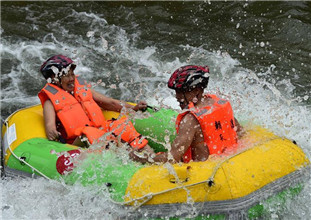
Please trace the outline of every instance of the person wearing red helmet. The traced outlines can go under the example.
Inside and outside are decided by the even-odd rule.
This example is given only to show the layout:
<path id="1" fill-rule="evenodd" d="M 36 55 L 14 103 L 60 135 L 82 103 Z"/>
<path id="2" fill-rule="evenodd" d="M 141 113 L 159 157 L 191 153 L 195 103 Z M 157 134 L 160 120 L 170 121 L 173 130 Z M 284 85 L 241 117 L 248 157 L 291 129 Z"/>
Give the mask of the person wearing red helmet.
<path id="1" fill-rule="evenodd" d="M 238 135 L 236 134 L 243 129 L 233 115 L 233 111 L 229 102 L 214 95 L 210 94 L 204 94 L 204 90 L 207 86 L 209 79 L 209 68 L 206 66 L 200 66 L 188 65 L 179 68 L 172 74 L 168 82 L 168 88 L 175 90 L 176 98 L 183 112 L 179 114 L 176 120 L 176 125 L 177 135 L 171 146 L 170 152 L 160 154 L 155 157 L 153 161 L 167 162 L 165 161 L 176 162 L 205 161 L 212 154 L 220 155 L 226 152 L 234 152 L 237 146 Z"/>
<path id="2" fill-rule="evenodd" d="M 49 140 L 56 141 L 58 140 L 66 143 L 77 144 L 81 144 L 78 137 L 87 137 L 89 143 L 92 144 L 101 141 L 102 136 L 106 136 L 105 142 L 112 140 L 117 142 L 120 138 L 122 142 L 126 142 L 132 147 L 130 155 L 133 159 L 142 162 L 147 162 L 146 155 L 154 153 L 152 149 L 148 144 L 148 141 L 137 132 L 132 124 L 126 117 L 116 120 L 107 121 L 102 114 L 102 109 L 119 112 L 124 107 L 131 109 L 135 111 L 147 109 L 147 103 L 143 101 L 134 106 L 128 104 L 112 98 L 107 97 L 93 90 L 89 84 L 79 76 L 76 76 L 74 72 L 76 65 L 70 58 L 62 55 L 56 55 L 51 57 L 42 64 L 40 71 L 47 81 L 47 83 L 38 95 L 42 104 L 45 126 L 46 135 Z M 140 151 L 140 157 L 136 156 L 135 151 Z"/>

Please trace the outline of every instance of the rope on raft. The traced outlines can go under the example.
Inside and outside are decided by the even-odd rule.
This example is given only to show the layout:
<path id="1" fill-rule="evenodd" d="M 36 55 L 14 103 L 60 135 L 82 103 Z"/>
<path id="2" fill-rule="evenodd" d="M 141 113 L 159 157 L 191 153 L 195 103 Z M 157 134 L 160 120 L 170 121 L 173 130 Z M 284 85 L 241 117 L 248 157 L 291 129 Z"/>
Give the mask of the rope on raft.
<path id="1" fill-rule="evenodd" d="M 49 180 L 52 180 L 40 171 L 28 163 L 20 157 L 15 154 L 11 148 L 11 146 L 9 142 L 8 138 L 7 139 L 7 141 L 8 147 L 12 155 L 18 160 L 22 163 L 23 163 L 29 167 L 34 171 L 38 173 L 45 178 Z M 5 121 L 5 125 L 7 128 L 7 138 L 8 137 L 10 136 L 9 133 L 10 131 L 9 126 L 7 121 Z"/>
<path id="2" fill-rule="evenodd" d="M 182 185 L 169 189 L 165 190 L 155 193 L 149 193 L 141 197 L 132 199 L 130 201 L 122 202 L 117 202 L 111 199 L 110 200 L 112 203 L 120 205 L 128 205 L 132 203 L 134 203 L 132 210 L 134 211 L 149 201 L 155 196 L 159 195 L 176 190 L 180 189 L 184 189 L 188 192 L 187 188 L 201 184 L 207 183 L 210 188 L 214 183 L 214 178 L 217 172 L 222 165 L 229 160 L 234 157 L 245 152 L 246 151 L 250 149 L 251 148 L 246 148 L 238 153 L 230 156 L 228 157 L 224 160 L 217 164 L 217 165 L 213 170 L 212 174 L 211 175 L 208 179 L 198 182 L 187 185 L 185 185 L 180 182 L 178 182 Z M 11 153 L 16 159 L 25 164 L 33 170 L 35 171 L 45 178 L 49 180 L 52 180 L 40 171 L 28 163 L 20 157 L 19 157 L 12 151 L 11 146 L 7 138 L 8 147 Z M 255 147 L 264 143 L 265 142 L 271 141 L 279 138 L 280 137 L 275 137 L 264 141 L 260 141 L 260 142 L 255 144 L 253 147 Z M 7 134 L 9 137 L 9 130 L 8 123 L 9 122 L 5 121 L 5 124 L 7 128 Z M 206 198 L 208 194 L 207 192 L 206 196 Z"/>
<path id="3" fill-rule="evenodd" d="M 137 209 L 149 201 L 155 196 L 159 195 L 176 190 L 184 188 L 187 192 L 187 188 L 201 184 L 207 183 L 210 188 L 214 183 L 214 178 L 217 172 L 222 165 L 226 162 L 232 158 L 241 154 L 249 150 L 251 148 L 246 148 L 238 153 L 230 156 L 228 157 L 224 160 L 217 164 L 217 165 L 213 170 L 212 174 L 211 175 L 208 179 L 198 182 L 187 185 L 185 185 L 181 183 L 182 185 L 155 193 L 149 193 L 141 197 L 133 199 L 129 201 L 125 202 L 116 202 L 112 200 L 111 201 L 116 204 L 123 205 L 128 205 L 132 203 L 134 203 L 133 207 L 133 211 Z M 279 139 L 279 137 L 274 137 L 267 140 L 256 142 L 252 148 L 262 144 L 266 142 L 274 140 Z M 144 200 L 143 201 L 139 203 L 140 200 Z M 207 192 L 206 196 L 206 198 L 208 194 Z"/>

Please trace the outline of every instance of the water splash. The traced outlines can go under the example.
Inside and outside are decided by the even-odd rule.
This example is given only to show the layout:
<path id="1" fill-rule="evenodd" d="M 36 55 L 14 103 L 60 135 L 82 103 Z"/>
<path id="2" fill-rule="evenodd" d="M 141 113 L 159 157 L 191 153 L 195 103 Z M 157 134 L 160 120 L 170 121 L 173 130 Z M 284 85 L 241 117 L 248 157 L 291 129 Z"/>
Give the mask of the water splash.
<path id="1" fill-rule="evenodd" d="M 43 87 L 45 82 L 38 72 L 39 67 L 46 58 L 53 54 L 62 53 L 72 57 L 78 65 L 75 71 L 90 82 L 98 82 L 96 89 L 109 96 L 130 101 L 145 99 L 152 105 L 180 109 L 172 91 L 167 89 L 166 83 L 171 73 L 180 66 L 189 64 L 206 65 L 211 66 L 211 78 L 207 92 L 214 93 L 231 100 L 237 118 L 243 125 L 251 121 L 270 129 L 278 135 L 290 138 L 298 143 L 311 159 L 311 121 L 310 106 L 306 105 L 302 100 L 310 100 L 308 93 L 298 95 L 294 93 L 296 87 L 291 80 L 274 78 L 275 65 L 268 65 L 265 71 L 254 71 L 243 67 L 238 59 L 233 59 L 229 53 L 222 48 L 218 51 L 211 51 L 207 49 L 208 43 L 201 46 L 183 45 L 172 45 L 168 54 L 163 50 L 167 45 L 136 46 L 141 38 L 139 30 L 132 34 L 124 28 L 108 22 L 104 14 L 98 14 L 78 11 L 64 7 L 68 13 L 60 19 L 52 19 L 48 22 L 51 15 L 46 10 L 39 14 L 30 6 L 25 9 L 29 13 L 25 19 L 35 24 L 31 29 L 35 39 L 13 39 L 3 36 L 0 47 L 2 59 L 1 80 L 1 104 L 2 116 L 6 116 L 17 109 L 39 103 L 36 93 Z M 87 188 L 77 185 L 69 186 L 42 179 L 7 179 L 1 180 L 3 197 L 1 206 L 4 219 L 20 219 L 47 218 L 52 219 L 81 218 L 92 218 L 115 219 L 119 212 L 126 212 L 110 202 L 107 194 L 103 191 L 99 197 L 97 188 Z M 299 197 L 285 209 L 284 219 L 290 219 L 298 217 L 307 218 L 311 216 L 310 208 L 306 205 L 311 203 L 311 182 L 309 181 Z M 115 152 L 122 157 L 123 163 L 128 163 L 126 152 L 116 147 Z M 267 47 L 267 42 L 258 40 L 257 47 Z M 71 28 L 79 22 L 83 31 L 77 28 Z M 277 217 L 278 212 L 272 211 L 271 218 Z M 292 69 L 287 75 L 295 74 L 296 70 Z M 1 27 L 0 34 L 6 34 L 5 30 Z M 239 30 L 243 27 L 242 23 L 237 23 Z M 172 215 L 176 214 L 177 210 L 172 210 Z M 240 49 L 246 48 L 245 42 Z M 297 38 L 292 40 L 298 43 Z M 134 16 L 132 12 L 128 17 Z M 189 207 L 185 209 L 190 212 Z"/>

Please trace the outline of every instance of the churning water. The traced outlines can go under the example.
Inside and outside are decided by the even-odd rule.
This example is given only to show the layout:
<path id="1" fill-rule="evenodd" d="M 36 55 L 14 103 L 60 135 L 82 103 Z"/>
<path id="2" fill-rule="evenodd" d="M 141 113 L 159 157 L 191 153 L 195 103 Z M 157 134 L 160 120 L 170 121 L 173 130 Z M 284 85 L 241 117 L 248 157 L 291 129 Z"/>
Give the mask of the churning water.
<path id="1" fill-rule="evenodd" d="M 214 93 L 231 100 L 237 119 L 244 125 L 255 123 L 274 131 L 277 135 L 284 136 L 297 142 L 310 159 L 311 157 L 311 17 L 311 2 L 205 2 L 12 2 L 1 2 L 1 118 L 4 119 L 17 109 L 40 103 L 37 94 L 45 83 L 38 70 L 42 62 L 53 54 L 62 54 L 72 57 L 78 65 L 75 72 L 90 81 L 96 90 L 115 98 L 135 102 L 146 99 L 150 105 L 178 108 L 173 92 L 165 86 L 171 72 L 184 64 L 210 65 L 211 77 L 207 92 Z M 2 199 L 1 210 L 3 219 L 116 219 L 126 211 L 113 204 L 105 192 L 98 193 L 100 189 L 66 185 L 43 179 L 1 179 Z M 276 207 L 270 207 L 272 213 L 267 218 L 284 219 L 311 219 L 311 180 L 294 202 L 289 202 L 282 212 Z"/>

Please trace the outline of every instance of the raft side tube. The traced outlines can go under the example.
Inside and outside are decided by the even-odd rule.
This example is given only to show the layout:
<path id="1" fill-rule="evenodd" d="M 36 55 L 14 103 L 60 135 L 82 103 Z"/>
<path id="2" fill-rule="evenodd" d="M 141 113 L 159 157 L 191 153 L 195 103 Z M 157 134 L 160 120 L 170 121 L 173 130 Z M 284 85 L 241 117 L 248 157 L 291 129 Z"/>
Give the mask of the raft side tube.
<path id="1" fill-rule="evenodd" d="M 144 204 L 149 205 L 168 203 L 186 203 L 189 194 L 195 202 L 225 200 L 229 200 L 244 197 L 281 178 L 304 167 L 310 166 L 310 162 L 301 149 L 290 141 L 279 137 L 264 129 L 252 130 L 252 133 L 259 132 L 255 135 L 254 145 L 243 150 L 238 154 L 219 157 L 215 156 L 204 162 L 191 162 L 187 164 L 174 164 L 170 169 L 172 173 L 180 173 L 180 169 L 187 170 L 188 174 L 187 182 L 172 183 L 170 177 L 171 175 L 166 167 L 162 166 L 152 166 L 143 168 L 136 173 L 130 183 L 126 193 L 127 196 L 125 201 L 129 202 L 133 200 L 142 200 L 147 194 L 154 195 Z M 256 138 L 260 135 L 264 137 L 259 143 Z M 209 180 L 213 181 L 210 188 L 208 184 Z"/>
<path id="2" fill-rule="evenodd" d="M 223 217 L 228 218 L 233 215 L 239 215 L 244 213 L 249 219 L 256 219 L 262 216 L 269 211 L 262 206 L 262 202 L 268 203 L 271 201 L 278 201 L 284 204 L 284 200 L 294 198 L 301 191 L 303 187 L 301 183 L 305 182 L 306 180 L 310 178 L 311 167 L 309 163 L 307 166 L 297 170 L 277 180 L 246 196 L 237 199 L 213 201 L 181 203 L 169 203 L 146 205 L 142 205 L 138 208 L 134 206 L 126 206 L 129 211 L 126 215 L 129 219 L 150 218 L 162 218 L 173 215 L 171 213 L 178 213 L 176 217 L 183 217 L 181 218 L 189 217 L 189 210 L 194 210 L 199 216 L 208 216 L 212 218 L 215 217 Z M 184 212 L 180 210 L 188 210 Z"/>

